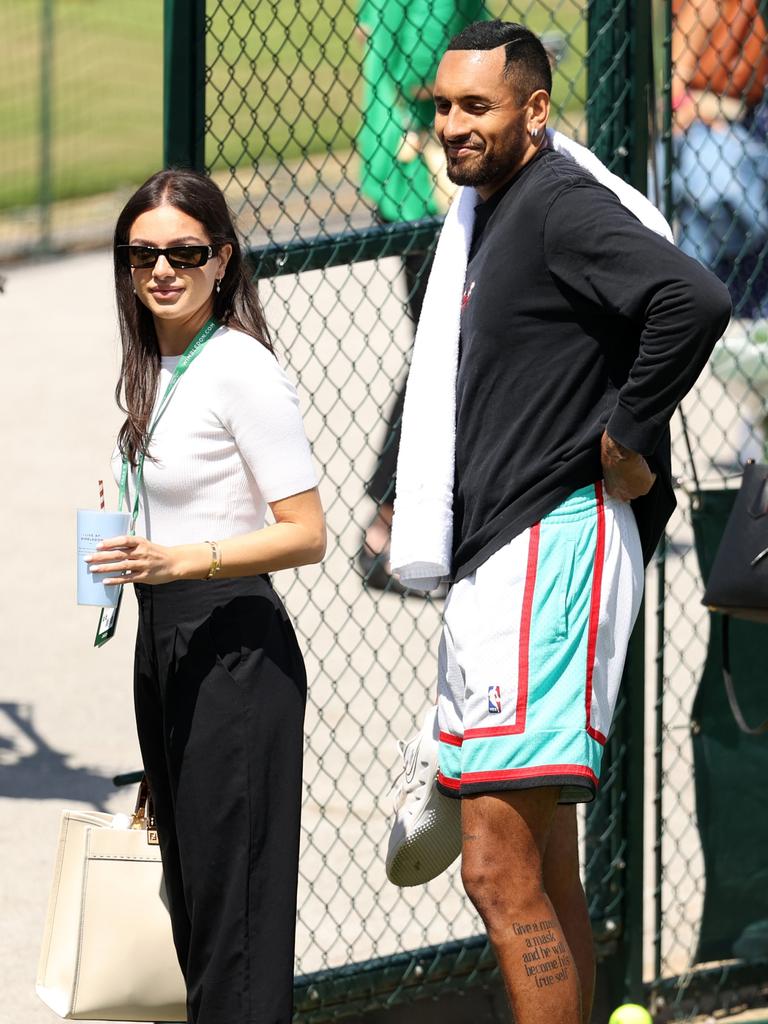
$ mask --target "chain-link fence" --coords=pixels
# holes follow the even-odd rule
[[[656,813],[654,970],[659,1003],[677,1016],[756,1001],[764,1006],[768,973],[768,837],[759,797],[768,764],[768,740],[740,733],[726,699],[721,670],[720,619],[700,605],[702,588],[747,458],[765,461],[768,382],[767,259],[768,255],[768,154],[765,103],[768,69],[765,22],[758,3],[695,4],[687,0],[675,3],[667,39],[673,61],[668,93],[672,115],[666,137],[667,197],[679,246],[714,271],[729,286],[735,315],[709,366],[675,420],[673,442],[680,482],[679,508],[670,525],[666,553],[658,565],[658,606],[661,629],[657,663],[657,723],[660,737],[656,782]],[[766,627],[742,623],[735,638],[736,679],[744,711],[753,722],[764,718]]]

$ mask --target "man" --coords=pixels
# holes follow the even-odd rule
[[[438,681],[439,789],[462,804],[462,883],[484,922],[498,960],[517,1024],[584,1024],[590,1017],[594,978],[591,931],[579,873],[575,803],[593,799],[632,625],[639,609],[643,572],[673,507],[668,422],[677,404],[692,385],[731,315],[727,291],[714,276],[643,225],[586,171],[550,148],[546,140],[552,75],[541,41],[521,26],[496,21],[474,24],[452,39],[435,81],[436,130],[454,183],[474,188],[477,197],[459,317],[460,341],[455,386],[451,590],[446,602]],[[421,441],[420,409],[432,413],[439,385],[428,382],[418,393],[418,338],[406,403],[393,536],[393,564],[411,586],[429,560],[399,558],[415,520],[440,501],[421,481],[428,463],[410,458]],[[431,291],[445,308],[453,302],[440,275],[439,246],[419,330],[430,316]],[[418,499],[412,515],[408,478]]]

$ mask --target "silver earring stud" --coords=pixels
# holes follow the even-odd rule
[[[535,140],[538,138],[539,133],[539,129],[535,128],[531,129],[529,133],[532,139]]]

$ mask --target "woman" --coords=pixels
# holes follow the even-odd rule
[[[187,987],[189,1021],[198,1024],[289,1022],[291,1015],[302,752],[306,675],[293,630],[265,573],[319,561],[326,550],[324,520],[296,393],[274,358],[259,302],[247,276],[223,194],[208,178],[185,169],[155,173],[128,202],[118,219],[115,235],[115,276],[123,355],[117,398],[127,416],[118,438],[116,473],[136,518],[136,535],[107,540],[90,560],[108,585],[132,581],[140,605],[134,681],[137,724],[144,766],[154,801],[175,943]],[[267,503],[275,524],[264,526]]]

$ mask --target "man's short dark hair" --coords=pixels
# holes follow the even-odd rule
[[[532,32],[521,24],[506,22],[497,19],[490,21],[478,21],[468,26],[451,39],[446,50],[490,50],[505,45],[504,77],[511,81],[522,103],[536,90],[541,89],[552,92],[552,78],[550,61],[541,40]]]

